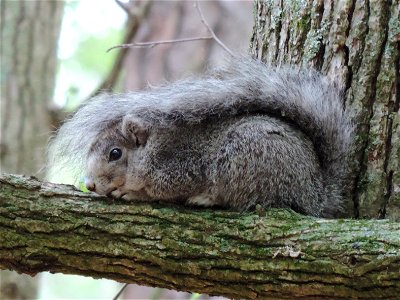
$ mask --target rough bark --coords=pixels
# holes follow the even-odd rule
[[[3,174],[0,178],[0,268],[9,268],[32,275],[42,271],[69,273],[166,288],[224,296],[231,298],[347,298],[354,297],[375,299],[382,298],[395,298],[400,292],[400,224],[384,220],[326,220],[303,216],[286,210],[275,210],[241,214],[233,212],[213,210],[197,210],[157,204],[113,202],[109,199],[77,191],[73,187],[40,182],[35,179]]]
[[[258,0],[255,5],[255,24],[251,45],[251,49],[254,55],[273,65],[292,64],[314,67],[334,78],[343,85],[346,97],[346,104],[354,110],[357,127],[357,146],[355,150],[352,189],[353,202],[348,204],[348,210],[352,211],[354,206],[354,216],[400,219],[400,117],[399,113],[400,93],[400,15],[400,0],[386,1],[348,1],[308,0],[304,1]]]

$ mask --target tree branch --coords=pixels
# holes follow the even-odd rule
[[[238,298],[321,298],[396,298],[400,292],[400,224],[384,220],[325,220],[299,215],[287,210],[273,210],[255,213],[240,213],[217,210],[201,210],[160,204],[130,203],[115,201],[92,194],[82,193],[69,186],[43,183],[33,178],[5,174],[0,176],[0,268],[14,270],[32,275],[42,271],[58,272],[113,279],[118,281]]]

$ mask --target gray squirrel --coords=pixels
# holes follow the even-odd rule
[[[104,94],[88,101],[68,120],[62,125],[49,147],[49,163],[55,173],[66,167],[75,170],[75,178],[79,178],[79,174],[84,174],[86,188],[102,195],[124,200],[163,201],[196,205],[224,207],[240,211],[252,210],[258,205],[265,208],[274,207],[287,207],[304,214],[323,217],[334,217],[344,201],[353,128],[349,113],[345,111],[337,87],[316,71],[269,67],[257,60],[247,57],[235,57],[224,67],[212,71],[198,78],[187,79],[168,85],[139,92],[114,95]]]

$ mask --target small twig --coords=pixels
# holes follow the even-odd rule
[[[113,298],[113,300],[117,300],[122,293],[129,284],[127,283],[123,285],[123,286],[119,291]]]
[[[232,56],[234,56],[234,55],[230,49],[217,37],[215,33],[210,26],[207,21],[206,21],[202,12],[199,5],[198,0],[196,0],[195,4],[194,5],[196,8],[200,17],[201,21],[208,31],[212,36],[215,41],[227,52]]]
[[[149,12],[150,7],[153,2],[149,0],[145,0],[147,1],[139,2],[140,6],[136,6],[134,10],[129,9],[131,13],[129,16],[126,30],[123,42],[125,44],[129,42],[133,39],[137,32],[140,26],[143,21],[147,16]],[[123,62],[128,52],[128,49],[123,49],[118,53],[113,66],[109,73],[102,83],[98,87],[89,97],[89,99],[101,92],[110,90],[115,84],[120,74],[122,67]]]
[[[128,48],[132,47],[139,48],[152,48],[158,45],[163,44],[179,43],[200,40],[206,40],[213,39],[215,38],[211,36],[209,37],[200,37],[188,38],[169,40],[158,41],[148,42],[141,42],[126,44],[122,44],[114,46],[108,49],[107,52],[108,52],[114,49],[121,48]]]
[[[201,21],[211,35],[210,37],[200,37],[188,38],[169,40],[159,41],[145,42],[129,43],[117,45],[110,48],[106,51],[108,52],[114,49],[138,48],[152,48],[159,45],[164,44],[178,43],[185,42],[203,40],[208,40],[212,39],[216,41],[219,46],[220,46],[227,52],[232,56],[235,56],[232,52],[217,36],[213,30],[205,19],[203,14],[200,8],[198,1],[194,4],[197,10],[200,17]],[[123,9],[127,9],[123,3],[119,2],[119,0],[115,0]]]
[[[133,17],[133,15],[129,7],[127,7],[129,6],[123,3],[119,0],[115,0],[116,4],[117,4],[127,13],[128,17]]]

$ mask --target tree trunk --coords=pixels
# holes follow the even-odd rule
[[[8,172],[44,175],[40,170],[44,164],[46,157],[45,147],[50,136],[51,128],[49,128],[49,106],[53,93],[55,82],[56,56],[56,49],[61,23],[63,8],[63,1],[1,1],[1,19],[0,23],[1,35],[1,54],[2,70],[1,91],[1,171]]]
[[[387,1],[329,1],[317,0],[295,1],[267,1],[257,0],[255,7],[255,25],[251,42],[251,52],[257,57],[273,65],[294,64],[305,66],[312,66],[335,79],[342,84],[346,97],[346,105],[354,110],[357,127],[357,144],[354,156],[352,194],[353,202],[348,204],[348,210],[356,217],[371,217],[400,219],[400,119],[399,111],[400,95],[400,61],[400,7],[399,0]]]
[[[400,270],[400,224],[384,220],[326,220],[303,216],[287,210],[258,211],[254,213],[238,213],[226,211],[186,209],[182,207],[162,206],[158,204],[113,202],[110,206],[110,199],[77,191],[71,186],[56,185],[18,176],[2,175],[0,179],[0,268],[9,268],[32,275],[42,271],[69,273],[166,288],[224,296],[231,298],[291,298],[295,297],[312,298],[396,298],[400,292],[399,274]]]
[[[52,97],[55,79],[56,59],[56,48],[60,29],[63,6],[63,1],[1,1],[0,35],[1,43],[0,49],[1,61],[1,106],[0,120],[1,136],[0,149],[1,171],[43,175],[42,169],[46,158],[45,149],[51,130],[49,123],[48,106]],[[0,298],[7,299],[31,299],[35,297],[36,291],[36,282],[26,275],[18,276],[14,273],[8,272],[1,272],[1,281]]]

